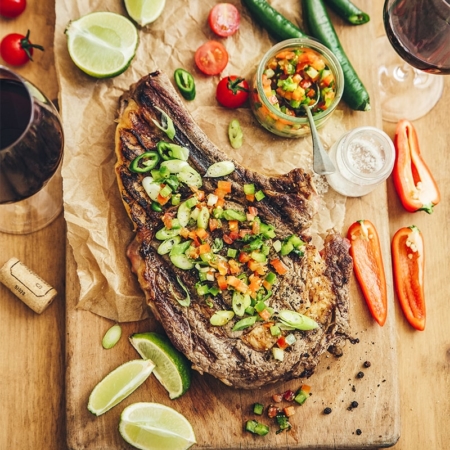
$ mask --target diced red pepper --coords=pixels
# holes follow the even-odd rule
[[[218,183],[218,188],[226,193],[231,193],[232,189],[232,185],[230,181],[219,180]]]
[[[241,251],[238,258],[240,263],[246,263],[251,260],[251,258],[250,254],[245,252]]]
[[[289,345],[286,341],[285,337],[284,336],[280,336],[277,340],[277,343],[278,347],[284,350],[285,349],[288,347],[289,347]]]
[[[239,229],[239,221],[237,220],[229,220],[228,222],[229,230],[232,231],[238,231]]]
[[[287,273],[288,271],[288,267],[279,259],[274,259],[270,261],[271,265],[273,266],[275,270],[279,275],[283,275]]]
[[[248,289],[248,285],[244,282],[238,278],[233,275],[231,275],[227,277],[227,284],[231,286],[241,293],[246,293]]]
[[[220,290],[226,290],[228,287],[228,285],[226,277],[223,275],[218,275],[217,278],[217,282]]]
[[[294,406],[291,405],[284,408],[283,409],[284,414],[288,417],[290,417],[295,414],[296,411]]]

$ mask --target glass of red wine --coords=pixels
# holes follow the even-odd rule
[[[442,94],[444,83],[443,77],[438,75],[450,74],[450,0],[385,0],[383,15],[384,24],[387,37],[380,38],[378,45],[379,83],[381,98],[383,119],[392,122],[396,122],[401,119],[415,120],[425,115],[436,105]]]
[[[37,87],[27,80],[5,67],[0,66],[0,232],[16,234],[26,234],[39,230],[53,221],[62,210],[62,182],[60,172],[64,145],[63,128],[56,108]]]

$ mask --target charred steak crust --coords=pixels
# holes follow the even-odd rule
[[[123,203],[134,225],[135,237],[127,249],[127,253],[152,312],[161,323],[173,344],[191,360],[193,368],[202,373],[208,373],[233,387],[251,389],[274,382],[312,375],[318,363],[320,355],[329,348],[335,349],[349,337],[348,293],[352,262],[348,252],[349,244],[339,234],[332,232],[326,238],[324,248],[320,253],[310,242],[310,228],[315,211],[317,196],[311,177],[300,168],[278,177],[267,177],[243,167],[235,161],[236,170],[226,178],[232,182],[231,203],[246,208],[249,203],[243,193],[242,184],[252,183],[267,196],[257,206],[259,216],[267,223],[275,226],[278,238],[282,239],[295,233],[306,243],[304,257],[286,256],[282,257],[289,270],[273,288],[273,294],[267,302],[274,310],[291,309],[313,318],[320,326],[312,331],[294,331],[297,340],[286,350],[283,361],[275,360],[271,351],[274,341],[267,328],[258,323],[242,331],[232,331],[234,320],[223,326],[212,326],[209,319],[217,310],[230,309],[231,295],[225,291],[214,297],[210,306],[196,291],[196,270],[182,270],[174,266],[167,255],[159,255],[157,249],[160,242],[154,238],[155,232],[163,226],[161,219],[163,213],[152,211],[150,200],[141,184],[143,176],[129,170],[130,161],[145,151],[154,150],[158,141],[167,138],[153,123],[152,119],[160,120],[162,110],[173,120],[176,131],[174,142],[190,149],[189,164],[203,175],[212,163],[231,159],[211,142],[194,121],[166,75],[159,70],[142,78],[121,97],[116,138],[116,174]],[[190,292],[191,304],[187,307],[181,306],[175,298],[181,298],[185,295],[178,282],[178,277]],[[217,179],[204,178],[202,190],[213,193],[217,183]]]

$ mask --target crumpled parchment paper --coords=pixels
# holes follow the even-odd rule
[[[237,110],[226,110],[215,101],[215,88],[220,78],[227,75],[240,75],[250,80],[261,57],[275,42],[264,30],[255,23],[239,0],[230,0],[241,12],[240,30],[229,38],[219,38],[210,30],[207,20],[209,11],[217,2],[213,0],[192,1],[186,0],[167,0],[162,16],[144,29],[139,29],[139,46],[131,66],[121,75],[111,79],[94,79],[85,74],[74,65],[69,56],[64,31],[70,21],[94,11],[110,11],[128,16],[121,0],[61,0],[56,2],[55,54],[60,88],[60,105],[65,134],[65,156],[62,170],[63,180],[65,217],[67,224],[68,241],[73,251],[80,287],[78,307],[119,322],[134,321],[146,318],[150,312],[124,252],[133,235],[131,222],[125,212],[117,187],[114,169],[114,138],[119,96],[143,76],[157,69],[164,71],[172,78],[175,68],[182,67],[194,74],[198,93],[194,101],[185,103],[195,119],[213,142],[244,166],[271,175],[284,173],[295,167],[311,168],[312,148],[310,138],[288,139],[275,136],[258,126],[247,104]],[[318,232],[313,242],[320,246],[322,233],[331,228],[342,229],[345,211],[345,198],[327,189],[326,181],[318,180],[317,186],[325,194],[313,227]],[[222,41],[229,53],[229,63],[220,76],[208,77],[199,72],[194,63],[194,50],[210,39]],[[345,130],[341,122],[342,112],[338,110],[320,133],[325,147],[330,147]],[[270,4],[302,29],[300,5],[299,1],[273,0]],[[230,146],[227,135],[228,123],[234,118],[239,118],[244,134],[244,144],[238,151]]]

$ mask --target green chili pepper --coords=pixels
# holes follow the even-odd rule
[[[174,78],[177,86],[179,90],[183,97],[187,100],[193,100],[196,95],[196,91],[195,82],[193,76],[187,71],[181,68],[177,68],[174,73]]]
[[[159,107],[155,106],[155,110],[156,109],[161,112],[161,123],[160,123],[154,119],[152,119],[153,123],[161,130],[172,140],[174,139],[176,132],[174,124],[171,118],[162,110]]]
[[[159,161],[160,157],[157,152],[153,151],[149,151],[142,154],[135,158],[130,164],[129,168],[132,172],[139,173],[144,173],[149,171],[155,168]]]

